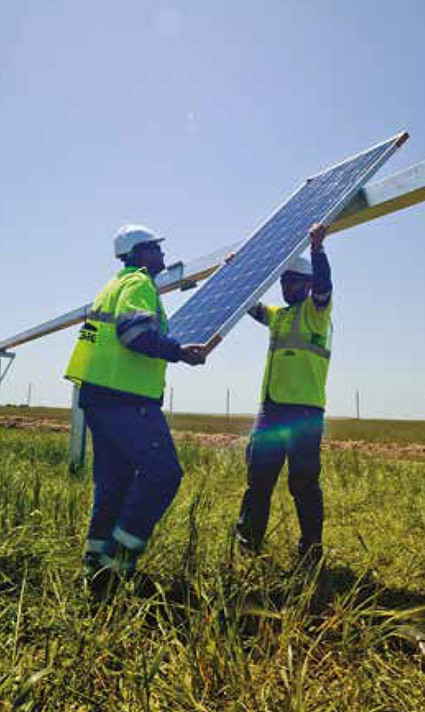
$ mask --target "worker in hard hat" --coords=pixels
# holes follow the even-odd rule
[[[322,246],[327,231],[323,224],[314,224],[310,230],[311,250],[311,261],[301,257],[296,258],[281,275],[282,295],[288,307],[256,305],[248,311],[252,317],[269,328],[270,341],[262,387],[261,406],[247,449],[247,487],[243,497],[239,518],[236,525],[236,536],[243,547],[258,551],[266,531],[273,489],[286,459],[288,463],[290,493],[294,500],[301,533],[298,546],[299,557],[314,563],[320,562],[322,555],[323,499],[319,479],[321,466],[320,454],[325,402],[325,388],[330,356],[332,287],[329,262]]]
[[[204,348],[196,344],[182,345],[167,334],[167,319],[154,279],[164,268],[164,255],[161,248],[162,238],[143,226],[131,225],[120,228],[115,240],[115,256],[124,263],[123,267],[99,293],[80,331],[79,338],[66,371],[66,377],[81,386],[79,404],[84,410],[92,436],[93,451],[94,499],[84,558],[88,579],[94,591],[100,592],[107,581],[116,584],[122,576],[130,577],[134,574],[138,557],[145,549],[153,529],[175,497],[180,483],[182,472],[171,435],[161,408],[163,400],[167,362],[182,361],[192,366],[205,363]]]

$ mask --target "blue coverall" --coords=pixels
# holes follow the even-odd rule
[[[319,479],[321,468],[320,450],[323,427],[323,409],[315,406],[273,402],[268,395],[262,404],[249,441],[246,454],[247,466],[247,486],[242,501],[239,518],[236,524],[236,535],[242,544],[253,549],[259,549],[268,524],[272,493],[284,463],[288,460],[289,490],[294,500],[301,532],[299,543],[299,552],[302,557],[314,548],[316,557],[320,558],[323,526],[323,497]],[[332,285],[329,264],[325,253],[322,249],[312,254],[312,298],[317,307],[325,308],[331,299]],[[261,322],[261,304],[250,313],[256,319]]]
[[[92,572],[103,566],[110,566],[120,551],[120,566],[131,575],[135,569],[137,558],[144,549],[153,529],[175,497],[183,474],[168,426],[161,408],[162,401],[87,383],[81,385],[79,405],[84,409],[87,423],[92,435],[93,455],[94,498],[85,554],[85,563]],[[147,330],[131,343],[131,348],[150,357],[175,362],[180,359],[180,345],[173,339],[157,330]],[[131,330],[131,319],[124,326]]]

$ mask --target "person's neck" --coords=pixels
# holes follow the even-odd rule
[[[154,279],[156,275],[152,273],[146,265],[138,263],[134,261],[128,261],[124,263],[124,267],[128,268],[141,269],[145,269],[146,271],[152,279]]]

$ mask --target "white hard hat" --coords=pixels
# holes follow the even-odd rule
[[[115,257],[121,257],[129,254],[134,246],[138,244],[158,243],[164,240],[164,238],[158,237],[152,230],[140,225],[126,225],[121,227],[114,240]]]
[[[306,277],[312,277],[312,269],[310,261],[305,258],[299,256],[294,259],[294,261],[290,262],[288,266],[286,267],[285,272],[291,272],[302,275]]]

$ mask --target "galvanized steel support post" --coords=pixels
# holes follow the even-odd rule
[[[4,351],[0,351],[0,385],[5,377],[12,364],[13,360],[15,357],[15,353],[11,352]],[[2,365],[3,367],[2,360],[3,358],[7,359],[8,361],[3,370]]]
[[[79,394],[79,387],[74,384],[72,398],[72,411],[71,430],[69,452],[69,469],[72,474],[84,467],[86,446],[86,427],[84,411],[78,406]]]

